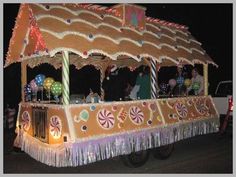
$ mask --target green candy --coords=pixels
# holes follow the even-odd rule
[[[54,96],[58,96],[61,95],[62,91],[62,84],[59,82],[54,82],[51,86],[51,92]]]
[[[87,110],[83,110],[81,111],[79,116],[81,120],[86,121],[89,119],[89,114]]]
[[[197,82],[193,83],[193,87],[192,85],[193,90],[198,91],[200,87],[200,84]]]

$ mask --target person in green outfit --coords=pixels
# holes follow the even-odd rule
[[[137,77],[136,81],[136,85],[140,86],[139,87],[139,90],[137,94],[137,98],[140,99],[149,99],[151,98],[150,87],[150,71],[148,66],[143,66],[142,70],[141,71]]]

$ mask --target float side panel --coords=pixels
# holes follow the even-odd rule
[[[111,104],[95,104],[75,106],[71,106],[70,110],[76,132],[76,138],[86,138],[101,135],[101,136],[106,135],[110,135],[124,132],[129,131],[139,130],[147,128],[152,128],[164,125],[160,113],[158,109],[156,100],[147,101],[137,101],[127,102],[123,103],[115,102]]]

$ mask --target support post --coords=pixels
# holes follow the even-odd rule
[[[102,68],[100,68],[100,89],[101,95],[100,93],[101,100],[104,100],[105,93],[103,87],[102,89],[102,85],[104,77],[104,73]]]
[[[204,82],[204,95],[207,96],[208,94],[208,64],[203,64],[203,68]]]
[[[150,70],[151,74],[151,99],[156,99],[158,96],[157,91],[158,93],[158,89],[157,76],[157,66],[156,68],[157,62],[155,60],[151,59],[150,61],[151,65],[150,69],[152,70]]]
[[[63,58],[61,59],[63,60],[62,63],[62,84],[63,92],[62,90],[63,105],[68,105],[69,103],[70,98],[69,81],[69,64],[70,66],[69,59],[69,55],[68,51],[63,51],[62,54]]]
[[[25,102],[24,86],[27,84],[27,66],[26,61],[22,61],[21,64],[21,98],[22,102]]]

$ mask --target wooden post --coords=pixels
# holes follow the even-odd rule
[[[203,64],[203,68],[204,82],[204,95],[207,96],[208,94],[208,64]]]
[[[25,102],[24,86],[27,84],[27,65],[25,61],[22,61],[21,64],[21,98],[22,102]]]
[[[63,103],[64,105],[68,105],[69,103],[70,98],[69,81],[69,64],[70,66],[69,59],[69,55],[68,51],[63,51],[62,54],[63,58],[62,59],[62,90],[63,88],[62,93]]]

